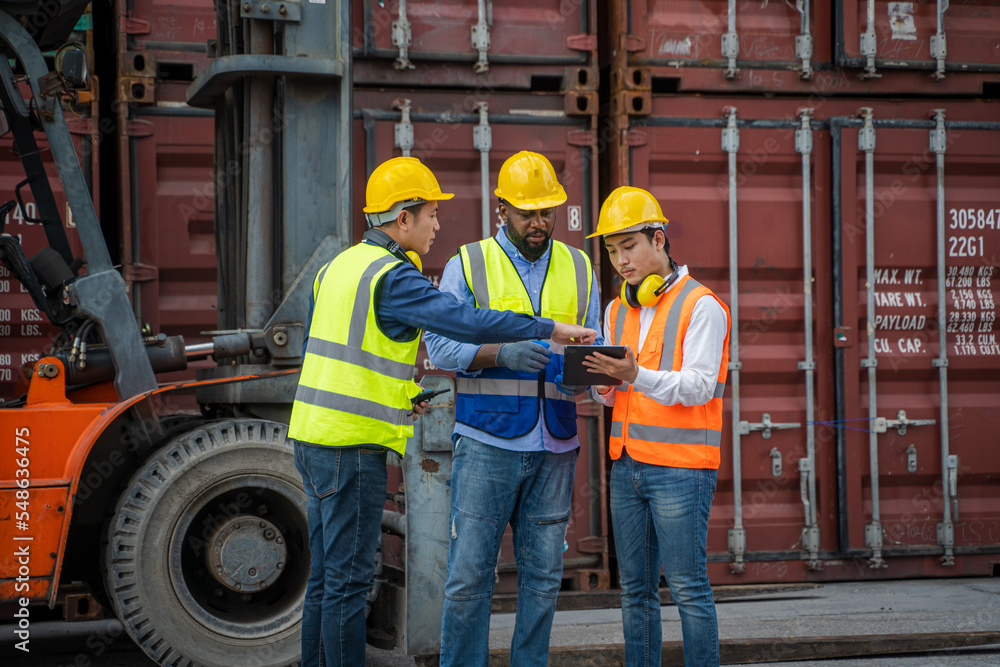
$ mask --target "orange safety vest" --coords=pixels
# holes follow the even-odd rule
[[[722,398],[727,374],[731,316],[728,308],[712,291],[685,275],[659,302],[651,325],[637,359],[639,365],[647,369],[680,371],[683,361],[683,344],[694,306],[699,298],[708,296],[716,300],[726,312],[727,326],[716,388],[708,403],[696,406],[664,405],[648,397],[628,383],[616,387],[609,447],[612,459],[619,459],[624,446],[633,459],[646,463],[681,468],[718,469],[720,462],[723,405]],[[640,310],[626,308],[618,297],[611,305],[609,327],[613,345],[629,345],[637,350],[640,331]]]

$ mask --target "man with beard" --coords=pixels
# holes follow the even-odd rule
[[[511,647],[511,665],[546,665],[550,632],[562,578],[564,549],[579,441],[577,437],[575,395],[587,389],[562,385],[562,347],[543,341],[477,345],[459,343],[428,333],[426,339],[430,360],[440,368],[458,372],[451,494],[450,537],[442,631],[441,665],[488,665],[488,632],[497,557],[507,523],[512,527],[519,586],[516,620]],[[568,199],[548,158],[525,150],[505,161],[498,178],[499,215],[503,224],[494,237],[463,246],[445,268],[439,288],[480,309],[509,310],[597,328],[600,303],[596,278],[586,253],[551,238],[556,218],[555,208]]]

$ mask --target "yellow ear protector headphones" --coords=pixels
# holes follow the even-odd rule
[[[365,232],[363,238],[368,241],[385,248],[395,256],[411,263],[422,273],[422,262],[419,254],[412,250],[404,251],[398,243],[386,234],[376,228],[372,228]]]
[[[416,267],[418,271],[422,273],[422,262],[419,254],[414,251],[410,250],[405,252],[406,257],[409,258],[410,262]]]
[[[638,285],[632,285],[626,281],[623,285],[621,291],[621,301],[631,309],[655,306],[664,292],[677,280],[679,270],[677,265],[671,257],[670,261],[673,272],[669,278],[665,279],[661,276],[655,274],[648,276]]]

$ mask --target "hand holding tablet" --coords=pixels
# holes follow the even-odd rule
[[[570,385],[619,385],[624,380],[617,375],[626,374],[631,366],[637,366],[630,350],[624,346],[568,345],[564,351],[564,383]]]

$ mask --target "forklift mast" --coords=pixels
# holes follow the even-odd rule
[[[300,364],[312,282],[321,267],[351,243],[351,158],[350,3],[250,2],[238,4],[238,14],[219,4],[216,57],[188,88],[189,105],[215,109],[215,214],[219,267],[219,329],[226,333],[255,332],[265,349],[200,373],[199,379],[239,376],[262,371],[268,365],[279,368]],[[241,384],[218,384],[198,391],[199,404],[239,407],[251,415],[287,420],[296,377]]]

